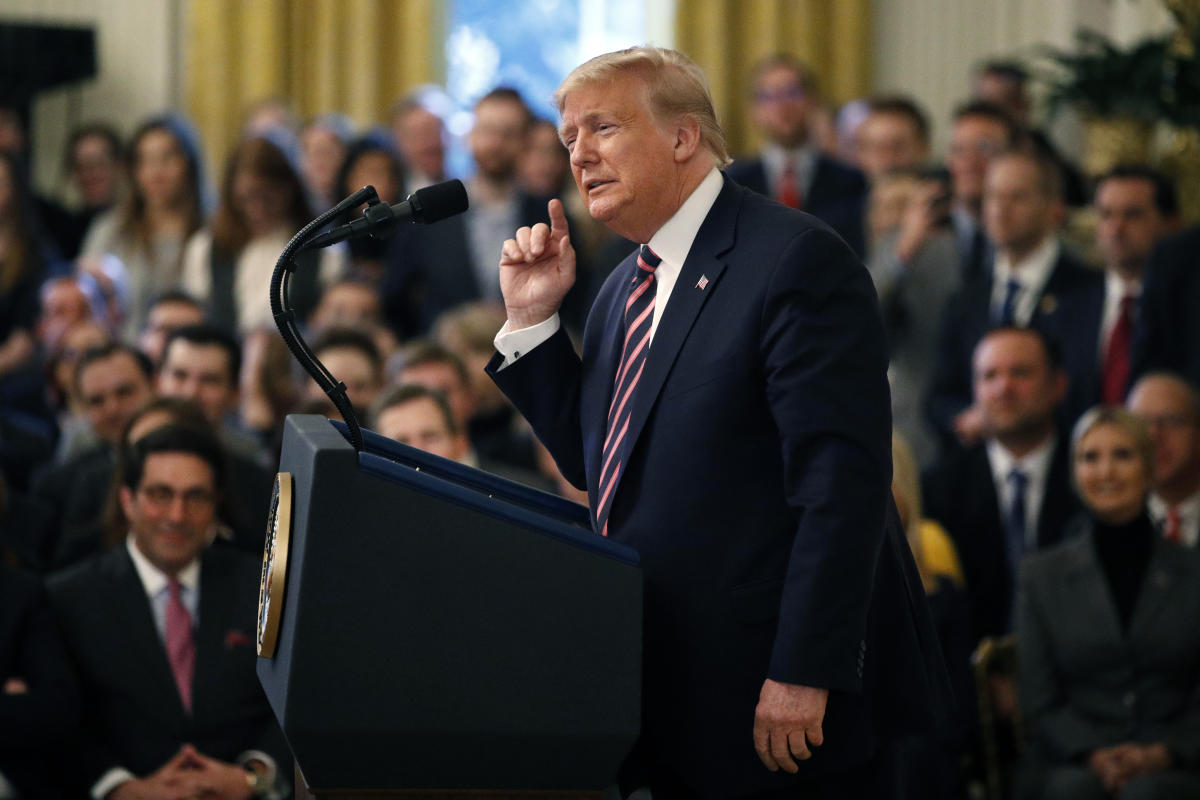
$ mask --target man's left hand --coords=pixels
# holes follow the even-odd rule
[[[192,761],[194,768],[198,770],[195,782],[201,793],[201,797],[225,800],[248,800],[253,796],[245,769],[238,765],[224,762],[194,751]]]
[[[781,769],[793,774],[799,770],[796,760],[807,760],[812,754],[810,747],[820,747],[823,743],[822,727],[828,696],[828,689],[782,683],[767,679],[763,685],[756,710],[754,730],[754,742],[758,755],[766,767],[773,772]]]

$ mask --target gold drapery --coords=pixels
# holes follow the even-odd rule
[[[345,112],[360,126],[383,121],[392,102],[420,84],[443,81],[444,2],[437,0],[193,0],[188,4],[186,92],[188,112],[200,131],[213,178],[219,177],[225,155],[236,140],[247,107],[261,99],[275,97],[286,100],[301,117],[331,111]]]
[[[811,66],[816,73],[824,100],[834,105],[867,95],[871,91],[872,0],[678,0],[676,11],[676,46],[696,61],[708,75],[718,116],[726,133],[732,154],[753,151],[760,143],[749,119],[749,74],[756,61],[777,51],[792,54]]]

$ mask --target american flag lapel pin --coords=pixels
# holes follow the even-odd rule
[[[709,284],[709,280],[706,275],[702,275],[696,284],[696,288],[702,291],[706,289],[707,285]]]

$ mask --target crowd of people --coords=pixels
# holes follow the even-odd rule
[[[914,99],[894,94],[855,102],[835,117],[821,102],[818,75],[783,54],[761,62],[749,77],[753,119],[766,144],[728,167],[729,178],[822,220],[861,256],[876,287],[890,350],[895,498],[931,605],[960,712],[940,741],[912,742],[911,797],[964,797],[981,771],[970,655],[983,640],[1015,635],[1021,667],[1000,708],[1024,730],[1024,756],[1011,775],[1016,792],[1054,798],[1200,797],[1200,455],[1200,276],[1171,179],[1145,164],[1122,164],[1099,176],[1083,176],[1031,122],[1026,73],[1009,61],[984,64],[951,120],[945,158],[932,154],[932,122]],[[266,291],[274,263],[290,237],[321,210],[369,183],[387,204],[447,177],[443,120],[413,96],[392,107],[388,127],[360,132],[341,114],[322,114],[300,124],[277,102],[254,109],[223,167],[214,203],[196,134],[178,114],[146,120],[127,139],[107,124],[84,125],[69,138],[62,191],[45,198],[30,189],[27,132],[19,113],[0,114],[0,797],[284,796],[289,790],[290,756],[253,675],[254,593],[283,420],[288,413],[338,413],[293,361],[275,331]],[[537,119],[516,90],[499,86],[478,99],[468,143],[475,167],[465,215],[300,256],[291,295],[317,356],[340,382],[366,425],[395,440],[586,503],[483,371],[505,319],[496,264],[504,242],[520,227],[548,221],[548,199],[562,199],[578,255],[577,279],[561,310],[564,326],[577,336],[606,273],[637,246],[598,227],[583,208],[555,121]]]

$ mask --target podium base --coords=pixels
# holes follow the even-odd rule
[[[506,790],[435,790],[359,789],[353,790],[341,789],[309,790],[297,764],[295,771],[295,800],[531,800],[603,800],[603,792],[593,791],[571,791],[549,790],[526,791]]]

